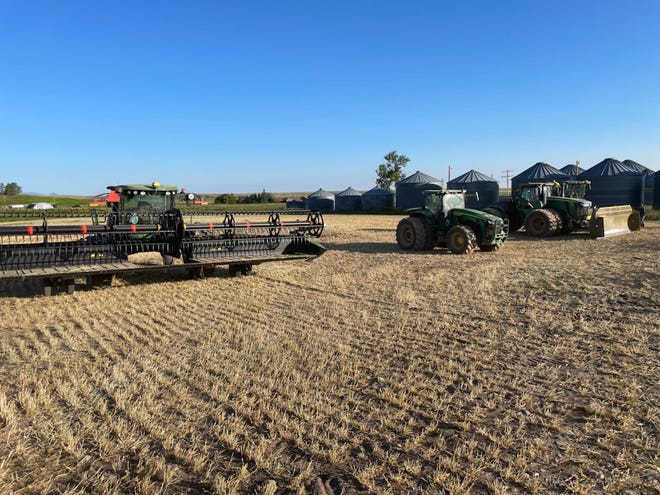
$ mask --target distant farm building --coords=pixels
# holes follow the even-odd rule
[[[577,164],[569,164],[559,169],[559,170],[567,175],[570,179],[574,179],[582,173],[584,172],[584,169],[580,168]]]
[[[299,198],[287,198],[285,203],[287,209],[307,209],[308,207],[307,200],[307,196],[303,196]]]
[[[418,171],[396,183],[395,187],[396,193],[396,208],[403,210],[411,208],[421,207],[424,203],[422,191],[427,190],[442,190],[442,181],[424,173]]]
[[[360,210],[362,206],[361,193],[351,187],[349,187],[344,190],[340,192],[335,195],[335,209],[338,211],[353,211]]]
[[[497,181],[475,170],[471,170],[447,182],[447,189],[463,189],[467,191],[466,204],[467,208],[481,209],[497,202],[499,198],[499,185]]]
[[[526,182],[542,181],[563,180],[569,179],[569,176],[563,172],[548,164],[543,162],[538,162],[532,166],[511,179],[511,188],[512,194],[519,186],[519,184]]]
[[[635,170],[641,173],[644,177],[644,193],[643,200],[645,205],[652,205],[654,200],[654,195],[655,175],[654,171],[630,159],[625,159],[622,163]]]
[[[580,174],[577,179],[591,181],[591,187],[587,189],[586,196],[594,205],[601,207],[627,204],[634,208],[642,207],[644,191],[644,174],[613,158],[607,158]]]
[[[394,194],[380,187],[376,186],[362,195],[361,200],[363,210],[372,210],[393,209],[395,200]]]
[[[335,211],[335,195],[328,191],[326,191],[321,188],[308,196],[307,202],[309,210],[324,211]]]

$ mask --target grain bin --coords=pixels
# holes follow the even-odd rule
[[[355,211],[361,209],[361,199],[362,193],[356,190],[349,186],[348,188],[335,195],[335,209],[338,211]]]
[[[559,170],[567,175],[568,175],[571,180],[577,178],[583,171],[584,173],[584,169],[580,168],[577,164],[569,164],[559,169]]]
[[[588,180],[592,183],[586,194],[586,199],[590,200],[594,205],[600,207],[622,205],[629,205],[634,208],[640,208],[643,202],[644,182],[644,176],[639,172],[613,158],[607,158],[577,176],[579,180]]]
[[[499,198],[499,184],[494,179],[474,170],[471,170],[453,179],[447,183],[448,189],[463,189],[467,191],[466,202],[466,207],[476,209],[484,208],[497,202]]]
[[[322,189],[319,189],[313,193],[308,196],[307,205],[310,210],[321,211],[334,211],[335,207],[335,196],[331,193]]]
[[[654,175],[654,195],[653,208],[657,210],[660,210],[660,171],[657,171]]]
[[[394,194],[380,187],[376,186],[362,195],[361,199],[362,209],[365,210],[371,210],[394,209]]]
[[[512,193],[517,189],[519,184],[526,182],[561,180],[568,180],[569,176],[563,172],[548,164],[543,162],[539,162],[522,172],[511,179],[511,189]]]
[[[286,203],[286,208],[289,209],[307,209],[307,199],[306,195],[301,197],[296,199],[297,198],[287,198]]]
[[[437,179],[419,171],[418,171],[396,183],[396,205],[397,209],[405,210],[406,209],[420,207],[424,205],[424,199],[422,191],[427,190],[442,190],[442,182]]]
[[[635,170],[641,173],[644,177],[644,193],[643,200],[645,205],[652,205],[654,200],[654,190],[655,176],[654,171],[630,159],[625,159],[622,163]]]

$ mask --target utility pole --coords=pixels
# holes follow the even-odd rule
[[[514,171],[512,170],[507,169],[504,171],[502,171],[502,178],[505,178],[506,182],[506,188],[509,188],[509,182],[511,175]]]

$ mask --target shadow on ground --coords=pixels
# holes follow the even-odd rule
[[[353,243],[344,243],[340,244],[330,243],[323,243],[330,251],[350,252],[359,253],[384,254],[389,254],[394,253],[410,255],[422,255],[431,253],[444,254],[450,253],[446,249],[437,248],[431,251],[430,250],[422,251],[405,251],[399,248],[396,242],[389,243],[375,242],[355,242]]]
[[[190,273],[183,268],[179,270],[173,269],[165,271],[153,271],[137,273],[127,273],[115,276],[111,286],[129,285],[134,286],[191,280],[199,277]],[[31,298],[44,295],[44,285],[42,280],[36,278],[24,280],[14,279],[0,281],[0,298],[16,297],[21,298]],[[104,290],[110,286],[91,286],[86,283],[84,277],[76,278],[75,291],[83,291]],[[211,273],[207,273],[204,278],[231,278],[227,269],[217,268]],[[52,295],[67,294],[67,289],[66,285],[52,287]],[[241,276],[240,273],[234,276]]]

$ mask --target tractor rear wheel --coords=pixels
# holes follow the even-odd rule
[[[530,212],[525,219],[525,230],[529,235],[537,237],[544,237],[551,236],[558,232],[559,228],[559,223],[554,212],[546,209],[538,209]]]
[[[472,252],[476,248],[477,242],[474,232],[471,228],[464,225],[457,225],[450,228],[447,234],[447,246],[450,251],[455,254],[467,254]]]
[[[420,251],[428,249],[429,237],[428,239],[429,229],[425,226],[425,222],[421,218],[413,217],[409,217],[401,220],[398,225],[396,235],[397,242],[401,249],[408,250]]]

